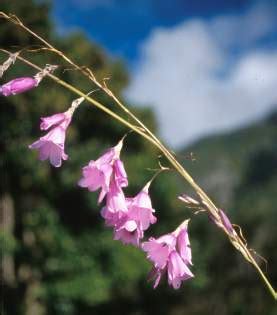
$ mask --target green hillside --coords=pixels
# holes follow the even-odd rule
[[[212,136],[202,139],[191,146],[181,151],[180,156],[188,156],[192,151],[194,160],[193,163],[188,159],[183,163],[186,168],[203,187],[224,207],[228,207],[232,204],[233,196],[237,187],[245,180],[246,172],[255,171],[255,163],[260,163],[260,172],[271,173],[276,175],[276,163],[274,163],[277,150],[277,112],[275,111],[261,121],[256,122],[246,127],[230,132]]]

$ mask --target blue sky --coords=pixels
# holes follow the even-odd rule
[[[161,134],[166,141],[174,147],[178,147],[191,143],[201,137],[247,125],[267,114],[277,103],[277,0],[140,0],[53,0],[54,4],[52,16],[60,33],[67,33],[72,30],[82,29],[89,38],[103,46],[109,54],[125,59],[131,74],[131,82],[125,93],[129,101],[139,105],[150,104],[156,112]]]
[[[146,38],[152,30],[158,27],[164,27],[169,28],[193,17],[208,19],[220,14],[234,14],[243,13],[257,1],[249,0],[154,0],[54,0],[54,5],[53,16],[59,29],[64,32],[71,28],[79,28],[85,31],[90,38],[98,42],[102,45],[110,52],[116,55],[122,56],[129,61],[135,61],[138,55],[140,43]],[[272,7],[274,0],[269,1],[265,0],[262,2],[272,3]],[[277,40],[277,34],[275,34],[275,40]]]

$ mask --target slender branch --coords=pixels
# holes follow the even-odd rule
[[[173,155],[145,124],[134,115],[114,94],[106,85],[105,80],[103,85],[98,81],[92,71],[87,67],[81,67],[75,63],[61,51],[56,48],[40,36],[34,32],[23,23],[17,16],[13,15],[8,15],[3,12],[0,12],[0,18],[1,16],[24,29],[26,31],[47,46],[49,50],[57,54],[88,78],[109,96],[115,101],[117,105],[129,115],[156,143],[156,145],[167,158],[174,166],[177,171],[186,179],[195,190],[200,197],[205,203],[209,205],[209,211],[216,217],[218,217],[218,209],[202,189],[197,185],[193,179],[188,173],[176,159]]]
[[[139,134],[158,148],[182,177],[192,186],[201,199],[212,216],[219,220],[218,209],[207,195],[199,186],[173,155],[151,131],[126,107],[122,103],[105,84],[98,82],[91,70],[88,68],[81,67],[77,65],[69,58],[41,37],[27,27],[14,15],[8,15],[3,12],[0,12],[0,17],[3,17],[15,24],[21,27],[43,43],[52,51],[56,53],[86,76],[114,100],[118,106],[126,112],[139,126],[137,126],[129,122],[91,97],[85,94],[78,89],[62,80],[52,74],[48,74],[48,76],[59,84],[78,95],[84,97],[87,101],[106,113],[127,127]],[[222,229],[229,238],[230,241],[237,250],[241,252],[245,259],[252,264],[255,269],[256,269],[275,300],[277,299],[277,294],[253,257],[246,244],[235,231],[232,236],[223,225]],[[43,69],[24,58],[20,56],[17,58],[30,66],[40,71]],[[8,50],[0,49],[5,53],[10,54]]]

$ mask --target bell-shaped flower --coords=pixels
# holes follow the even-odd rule
[[[120,159],[120,153],[123,143],[122,139],[116,146],[111,148],[104,153],[101,157],[96,160],[91,160],[87,166],[83,167],[83,177],[79,180],[78,185],[85,188],[88,188],[89,191],[95,191],[101,188],[101,191],[98,200],[100,204],[110,189],[110,185],[112,181],[119,187],[126,187],[128,184],[127,175],[122,162]]]
[[[192,273],[189,269],[186,264],[177,251],[172,251],[169,256],[168,261],[168,281],[169,285],[173,286],[174,289],[178,289],[180,286],[182,281],[189,279],[194,276],[193,275]]]
[[[126,198],[127,205],[128,211],[122,220],[120,224],[115,228],[115,232],[114,237],[116,240],[120,240],[125,244],[132,244],[138,247],[140,241],[144,236],[144,231],[148,229],[150,225],[156,223],[157,219],[153,214],[155,211],[152,207],[151,200],[148,191],[150,182],[133,198]]]
[[[68,155],[64,151],[64,146],[66,134],[66,131],[71,121],[73,113],[80,104],[84,101],[84,97],[81,97],[74,100],[68,110],[62,113],[58,113],[50,116],[41,118],[40,129],[43,130],[51,129],[47,134],[29,146],[30,149],[39,149],[39,160],[46,160],[49,158],[51,164],[55,167],[60,167],[62,163],[62,160],[68,160]],[[49,64],[49,69],[44,70],[37,75],[39,80],[41,80],[45,74],[51,70],[51,66]]]
[[[47,130],[52,127],[60,124],[69,118],[71,116],[66,112],[62,113],[58,113],[51,116],[46,117],[42,117],[41,119],[40,128],[42,130]]]
[[[150,273],[150,278],[155,280],[154,285],[155,289],[158,285],[162,275],[167,272],[169,285],[176,289],[180,287],[182,281],[186,280],[194,276],[187,266],[192,265],[191,256],[191,251],[187,228],[188,220],[186,220],[173,232],[156,239],[152,238],[142,244],[142,249],[147,253],[147,257],[154,265],[152,270]]]
[[[127,217],[120,226],[116,229],[115,230],[114,236],[114,240],[119,240],[124,244],[131,244],[135,246],[139,246],[139,241],[143,236],[143,232],[138,226],[136,221],[131,219]]]
[[[106,202],[106,206],[102,208],[101,213],[101,215],[105,220],[106,225],[111,227],[115,227],[115,228],[121,224],[122,220],[125,218],[128,211],[126,200],[123,192],[121,188],[116,184],[114,180],[110,183],[110,188],[107,194]]]
[[[39,149],[39,160],[46,160],[49,158],[51,164],[55,167],[60,167],[62,163],[62,160],[68,160],[68,155],[64,151],[64,145],[66,133],[66,130],[71,120],[71,116],[68,116],[60,123],[54,127],[44,136],[39,139],[29,146],[30,149]]]

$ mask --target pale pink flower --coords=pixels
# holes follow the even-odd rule
[[[110,185],[112,181],[119,187],[126,187],[128,184],[127,175],[122,162],[120,159],[120,152],[123,144],[122,139],[118,144],[105,152],[101,157],[96,160],[91,160],[87,166],[83,167],[83,177],[79,180],[78,185],[85,188],[88,188],[89,191],[95,191],[101,188],[101,191],[98,200],[100,204],[110,189]]]
[[[115,229],[114,239],[120,240],[125,244],[132,244],[138,247],[140,241],[144,236],[144,232],[149,228],[150,224],[156,223],[157,219],[153,214],[155,211],[152,207],[151,200],[148,192],[150,181],[142,190],[141,192],[137,194],[134,198],[126,198],[128,210],[122,220]]]
[[[129,218],[127,218],[127,220],[123,222],[119,228],[115,229],[114,238],[114,240],[119,240],[124,244],[131,244],[135,246],[139,246],[139,241],[143,236],[143,232],[139,227],[136,221]]]
[[[40,129],[43,130],[51,129],[46,135],[42,137],[37,141],[30,145],[29,148],[39,150],[39,160],[46,160],[49,158],[51,164],[55,167],[60,167],[62,163],[62,160],[68,160],[68,155],[64,151],[64,146],[66,134],[66,131],[71,121],[73,113],[80,104],[84,101],[84,97],[80,97],[72,101],[71,105],[67,111],[62,113],[58,113],[50,116],[41,118]],[[49,65],[35,76],[40,80],[48,73],[54,70],[56,66]]]
[[[142,244],[142,248],[147,254],[147,258],[152,262],[154,266],[150,273],[149,277],[155,280],[154,285],[155,289],[158,285],[162,275],[167,271],[169,285],[173,286],[174,290],[180,287],[182,281],[186,280],[194,276],[187,266],[192,265],[191,256],[191,251],[187,228],[188,220],[183,223],[173,232],[160,237],[159,239],[151,238]]]
[[[37,80],[32,77],[21,77],[12,80],[5,84],[1,86],[0,87],[0,93],[5,96],[7,96],[19,94],[29,90],[32,89],[38,85],[38,84]]]
[[[169,256],[168,261],[168,281],[169,285],[173,286],[174,290],[180,288],[181,282],[189,279],[194,276],[188,267],[177,251],[172,251]]]
[[[55,167],[60,167],[62,163],[62,160],[68,160],[68,155],[64,151],[64,145],[66,133],[66,130],[71,120],[71,116],[68,116],[60,123],[54,127],[44,136],[29,146],[30,149],[39,149],[39,160],[46,160],[49,158],[51,164]],[[52,116],[48,118],[50,119]]]
[[[55,125],[59,125],[60,124],[64,121],[68,119],[70,115],[66,112],[62,112],[64,113],[58,113],[51,116],[46,117],[42,117],[41,119],[40,128],[42,130],[47,130],[51,127]]]
[[[120,225],[123,219],[126,215],[128,211],[126,200],[123,192],[121,188],[116,184],[114,180],[113,180],[110,185],[109,192],[108,190],[106,201],[106,206],[102,208],[101,213],[102,216],[105,220],[106,225],[111,227],[115,227],[116,228],[119,224]]]

